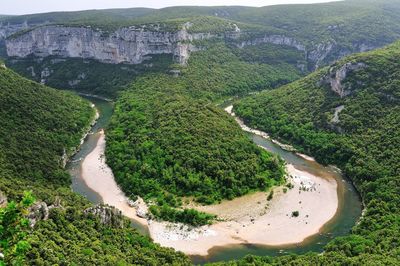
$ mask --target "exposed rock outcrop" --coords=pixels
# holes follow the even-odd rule
[[[106,205],[96,205],[96,206],[89,208],[84,211],[85,215],[93,215],[100,218],[100,221],[102,224],[114,227],[122,228],[124,227],[124,223],[123,218],[121,211],[113,207]]]
[[[28,220],[29,218],[30,226],[33,227],[34,227],[38,221],[45,220],[47,220],[49,216],[49,208],[45,202],[38,202],[34,204],[29,208]]]
[[[238,45],[239,48],[242,48],[246,46],[253,45],[257,45],[265,43],[270,43],[278,45],[284,45],[288,46],[293,47],[300,51],[306,51],[306,47],[297,40],[294,38],[281,35],[265,35],[264,37],[258,38],[253,39],[244,41],[239,44]]]
[[[7,204],[8,203],[6,195],[1,191],[0,192],[0,207],[5,207]]]
[[[329,71],[329,72],[321,81],[322,83],[329,84],[331,88],[332,92],[333,91],[341,97],[344,97],[349,95],[352,93],[352,89],[351,84],[345,84],[344,82],[349,73],[366,67],[367,66],[363,63],[359,62],[360,63],[355,63],[349,62],[338,68],[336,67],[332,67]]]
[[[29,28],[31,26],[27,24],[29,23],[24,22],[26,23],[16,24],[4,23],[0,23],[0,40],[5,39],[11,35],[16,33],[22,30],[25,30]]]
[[[63,208],[61,204],[61,199],[57,197],[52,205],[48,206],[45,202],[41,201],[34,203],[28,210],[28,215],[27,217],[30,223],[30,226],[33,227],[35,226],[37,222],[42,220],[46,220],[49,218],[50,210],[56,208],[64,209]]]
[[[139,198],[135,201],[129,200],[128,201],[129,206],[135,208],[136,210],[136,214],[138,217],[147,219],[149,214],[148,206],[141,197],[137,197]]]
[[[333,50],[337,43],[333,41],[329,41],[325,43],[321,43],[317,45],[313,48],[307,53],[307,59],[314,64],[314,68],[316,69],[320,67],[323,63],[324,61]]]
[[[76,27],[56,26],[55,25],[38,27],[18,36],[12,37],[6,40],[7,54],[12,57],[25,57],[32,55],[39,57],[53,56],[64,57],[88,58],[97,60],[108,63],[120,63],[137,64],[143,62],[149,55],[162,54],[172,54],[178,63],[185,64],[187,61],[191,52],[198,49],[189,42],[196,40],[208,39],[216,36],[208,33],[202,33],[190,34],[184,29],[174,32],[147,31],[142,28],[131,27],[127,28],[121,28],[111,33],[107,33],[88,27]]]
[[[251,45],[257,45],[267,43],[292,47],[304,53],[304,58],[310,63],[309,68],[312,70],[351,53],[368,51],[379,46],[367,43],[354,43],[351,49],[342,46],[333,39],[321,43],[309,44],[294,37],[281,34],[266,34],[261,37],[246,39],[246,33],[234,24],[233,30],[218,34],[210,33],[188,33],[191,23],[185,23],[181,30],[168,32],[162,31],[157,27],[147,28],[143,26],[134,26],[121,28],[111,32],[107,32],[87,26],[78,27],[55,25],[45,25],[33,27],[24,25],[12,25],[4,26],[0,25],[0,39],[22,30],[27,30],[8,38],[6,42],[7,54],[11,57],[19,57],[23,58],[32,55],[41,58],[48,56],[55,56],[61,58],[67,58],[72,57],[76,58],[93,59],[106,63],[118,63],[137,64],[141,63],[152,55],[163,54],[172,54],[175,61],[183,65],[187,63],[191,53],[202,48],[193,45],[195,40],[206,40],[215,38],[224,39],[229,42],[233,41],[237,47],[241,48]],[[79,82],[78,80],[71,80],[72,84]],[[299,66],[300,69],[306,66]]]
[[[266,35],[263,37],[261,37],[243,41],[236,45],[240,48],[252,45],[257,45],[269,43],[278,45],[282,45],[291,47],[296,49],[299,51],[304,52],[305,58],[311,65],[311,70],[314,70],[328,63],[331,63],[332,60],[337,60],[352,53],[357,52],[363,52],[375,49],[380,45],[369,44],[361,42],[362,43],[354,43],[352,46],[352,50],[340,46],[335,40],[331,39],[331,40],[316,44],[312,44],[306,45],[301,41],[293,37],[282,35]],[[304,71],[305,66],[297,66]]]
[[[342,112],[343,111],[345,106],[343,105],[339,105],[341,106],[336,107],[334,113],[334,115],[331,121],[331,123],[332,123],[336,124],[340,122],[339,116],[340,112]]]

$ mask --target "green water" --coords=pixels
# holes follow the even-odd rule
[[[81,164],[84,158],[93,151],[97,144],[98,138],[94,133],[106,128],[110,121],[114,108],[114,103],[100,98],[89,96],[81,96],[94,104],[99,113],[99,118],[89,134],[86,138],[80,149],[78,153],[73,156],[69,162],[66,167],[70,174],[72,178],[72,187],[73,191],[85,197],[94,204],[98,204],[103,203],[102,199],[98,193],[89,188],[82,177],[82,173]],[[148,229],[144,227],[140,224],[132,220],[132,226],[136,229],[143,234],[147,235],[149,234]]]
[[[78,153],[73,156],[69,162],[66,167],[70,174],[72,178],[72,190],[86,197],[90,201],[95,204],[102,203],[101,197],[94,191],[88,187],[81,177],[81,163],[84,158],[95,148],[97,143],[97,139],[93,133],[95,133],[102,129],[106,128],[111,118],[113,111],[114,106],[112,102],[107,101],[94,97],[84,96],[83,98],[87,99],[93,103],[96,107],[99,113],[99,118],[89,134],[86,138]]]
[[[335,178],[338,182],[339,210],[337,214],[329,223],[325,225],[321,233],[311,237],[301,244],[297,245],[274,247],[246,244],[248,245],[236,245],[220,247],[216,247],[210,250],[210,255],[206,257],[194,256],[192,258],[193,262],[197,264],[208,262],[237,259],[249,254],[266,256],[264,255],[276,256],[291,253],[303,254],[310,251],[321,252],[324,246],[334,237],[348,234],[351,228],[354,226],[361,214],[362,209],[362,205],[358,194],[350,182],[342,177],[341,173],[332,167],[325,167],[315,162],[308,161],[291,152],[285,151],[270,141],[255,135],[249,133],[249,137],[257,144],[276,154],[278,154],[287,162],[293,165],[300,170],[304,170],[313,174],[330,178]],[[76,192],[84,196],[94,204],[103,203],[99,195],[88,187],[81,177],[81,162],[95,147],[97,143],[96,137],[92,134],[89,134],[79,152],[72,158],[67,167],[72,177],[72,189]],[[98,98],[85,96],[85,98],[91,101],[96,107],[100,114],[97,124],[92,128],[92,133],[96,132],[107,127],[113,112],[113,103]],[[142,226],[133,222],[132,225],[144,234],[148,234],[148,230]]]

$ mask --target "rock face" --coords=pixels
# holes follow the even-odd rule
[[[49,208],[45,202],[37,202],[29,208],[29,211],[28,218],[30,222],[30,226],[33,227],[34,227],[37,222],[41,220],[47,220],[49,216]]]
[[[333,39],[322,43],[307,45],[296,39],[296,38],[283,35],[265,35],[264,37],[247,40],[243,41],[236,46],[242,48],[252,45],[258,45],[268,43],[279,45],[283,45],[295,48],[299,51],[303,52],[306,60],[311,63],[311,70],[314,70],[327,63],[329,63],[333,60],[336,60],[355,52],[363,52],[375,49],[380,45],[375,45],[364,43],[353,43],[353,50],[349,50],[348,48],[343,48]],[[305,66],[297,66],[301,68]]]
[[[96,206],[89,208],[84,211],[85,215],[93,215],[99,217],[102,224],[114,227],[123,228],[124,226],[124,222],[123,220],[121,211],[113,207],[105,205],[96,205]]]
[[[50,210],[54,208],[61,208],[62,210],[61,202],[60,198],[57,197],[52,205],[48,206],[46,203],[41,201],[34,204],[28,209],[28,214],[27,218],[29,219],[30,225],[32,227],[34,227],[38,221],[45,220],[49,219]]]
[[[276,35],[266,34],[262,37],[246,39],[246,33],[241,31],[237,26],[235,30],[218,34],[206,33],[188,33],[189,25],[185,24],[181,30],[171,32],[146,29],[142,27],[124,27],[110,33],[89,27],[80,27],[49,25],[40,25],[33,28],[29,25],[19,24],[21,25],[0,25],[0,40],[21,30],[28,30],[24,33],[9,37],[6,41],[7,54],[11,57],[18,57],[22,58],[32,55],[40,58],[48,56],[55,56],[61,58],[67,58],[71,57],[98,60],[105,63],[119,63],[136,64],[141,63],[151,55],[162,54],[172,54],[176,62],[185,65],[191,53],[200,49],[193,45],[193,41],[217,38],[224,39],[229,42],[233,41],[237,47],[242,48],[251,45],[257,45],[267,43],[292,47],[304,53],[304,57],[310,64],[312,70],[332,61],[354,52],[361,52],[373,49],[378,46],[365,43],[353,43],[352,49],[341,47],[339,43],[332,39],[322,43],[308,44],[296,38],[284,35]]]
[[[28,29],[31,25],[28,25],[28,23],[17,24],[13,24],[5,23],[7,24],[0,23],[0,40],[4,40],[5,39],[9,36],[22,30],[24,30]]]
[[[140,28],[131,27],[129,28],[121,28],[111,33],[106,33],[86,27],[46,26],[42,26],[20,35],[6,40],[7,54],[12,57],[25,57],[32,55],[39,57],[44,57],[49,56],[87,58],[94,59],[107,63],[120,63],[137,64],[143,62],[149,55],[162,54],[172,54],[177,62],[185,64],[191,52],[197,50],[190,42],[195,40],[212,38],[212,34],[189,34],[185,29],[175,32],[146,31]]]
[[[334,113],[334,115],[331,121],[331,123],[332,123],[336,124],[340,122],[339,116],[340,112],[342,112],[343,111],[345,106],[343,105],[339,105],[341,106],[336,107]]]
[[[326,42],[328,43],[321,43],[317,45],[307,53],[307,59],[315,65],[315,69],[319,68],[323,63],[324,61],[333,50],[336,45],[336,42],[330,41]],[[345,52],[343,55],[338,56],[341,57],[345,56]]]
[[[351,71],[356,71],[365,67],[367,66],[363,63],[359,62],[360,63],[352,63],[350,62],[345,64],[339,68],[332,67],[329,71],[329,73],[323,78],[322,82],[330,85],[332,91],[333,91],[337,94],[342,98],[351,94],[352,93],[352,89],[350,84],[344,84],[343,82]]]
[[[242,48],[249,45],[257,45],[265,43],[270,43],[278,45],[284,45],[288,46],[293,47],[300,51],[306,51],[306,47],[294,38],[281,35],[265,35],[265,36],[261,38],[257,38],[250,40],[244,41],[239,44],[238,47]]]
[[[6,195],[1,191],[0,192],[0,207],[5,207],[7,204],[8,203]]]
[[[130,206],[135,208],[136,210],[136,214],[138,217],[147,219],[148,217],[149,212],[147,204],[144,201],[141,197],[137,197],[139,198],[135,201],[134,202],[130,201],[128,203]]]

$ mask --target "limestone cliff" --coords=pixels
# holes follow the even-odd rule
[[[347,84],[346,85],[345,80],[349,73],[353,72],[351,71],[356,71],[365,67],[367,66],[365,64],[360,62],[356,63],[349,62],[339,67],[334,67],[330,68],[329,72],[321,81],[321,82],[329,85],[332,91],[333,91],[341,97],[344,97],[349,95],[352,93],[352,89],[351,84]]]
[[[105,225],[111,226],[119,228],[123,228],[124,226],[124,221],[122,217],[123,217],[121,211],[113,207],[106,205],[96,205],[85,210],[84,213],[85,215],[89,216],[91,215],[99,218],[101,223]]]
[[[314,70],[322,66],[332,62],[341,58],[347,55],[357,52],[363,52],[375,49],[380,46],[362,42],[353,44],[352,49],[347,48],[343,47],[337,42],[333,39],[323,42],[315,44],[309,44],[307,45],[302,41],[293,37],[282,35],[264,35],[266,36],[251,39],[240,42],[237,45],[237,47],[242,48],[252,45],[256,45],[265,44],[269,43],[279,45],[283,45],[295,48],[299,51],[304,52],[305,59],[310,63],[310,70]]]
[[[249,45],[257,45],[265,43],[270,43],[278,45],[284,45],[288,46],[293,47],[300,51],[306,51],[306,47],[297,40],[294,38],[282,35],[265,35],[265,36],[244,41],[239,44],[238,43],[238,47],[242,48]]]
[[[25,30],[29,28],[31,26],[27,24],[29,23],[24,22],[26,23],[19,24],[1,23],[0,24],[0,41],[5,39],[11,35],[16,33],[22,30]]]
[[[108,33],[88,27],[72,27],[51,25],[39,27],[22,34],[16,36],[12,36],[6,40],[7,54],[12,57],[25,57],[32,55],[39,57],[53,56],[64,57],[74,57],[95,59],[107,63],[120,63],[137,64],[143,62],[149,55],[160,54],[173,54],[177,62],[185,64],[191,52],[197,49],[190,42],[194,40],[213,38],[211,34],[190,34],[184,29],[174,32],[148,31],[138,27],[121,28],[113,32]]]
[[[313,70],[351,53],[367,51],[377,47],[367,43],[355,43],[350,49],[343,47],[333,39],[320,43],[307,43],[303,40],[285,35],[276,35],[266,34],[261,37],[252,38],[238,28],[234,31],[217,34],[205,33],[189,33],[186,23],[181,30],[168,32],[154,29],[150,30],[140,26],[123,27],[112,32],[107,32],[87,26],[78,27],[55,25],[46,25],[30,28],[22,24],[17,26],[7,26],[0,25],[0,39],[8,36],[23,29],[27,30],[10,36],[6,41],[7,54],[11,57],[18,57],[22,58],[32,55],[38,57],[54,56],[65,58],[73,57],[98,60],[105,63],[116,63],[139,64],[152,55],[161,54],[172,54],[176,62],[185,65],[192,52],[201,49],[193,44],[195,40],[206,40],[216,38],[235,43],[238,48],[243,48],[247,46],[268,43],[292,47],[304,53],[304,58],[309,64],[309,69]]]

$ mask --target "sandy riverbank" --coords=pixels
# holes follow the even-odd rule
[[[150,233],[154,241],[164,246],[171,247],[191,255],[207,255],[210,248],[217,246],[248,243],[273,246],[298,243],[302,242],[308,237],[318,233],[324,224],[334,217],[338,207],[337,184],[335,179],[330,180],[318,177],[297,169],[288,164],[287,169],[289,176],[288,180],[295,186],[291,189],[287,189],[287,193],[283,193],[283,187],[275,188],[273,200],[268,201],[266,192],[259,192],[229,201],[225,201],[217,205],[196,207],[196,209],[216,214],[225,221],[193,230],[182,230],[179,226],[166,223],[150,223]],[[291,216],[294,211],[300,212],[298,217]]]
[[[129,206],[127,198],[118,186],[114,178],[112,171],[106,163],[104,154],[105,148],[105,135],[103,129],[97,133],[95,133],[98,137],[96,148],[83,160],[81,167],[82,167],[82,177],[87,185],[89,187],[100,195],[104,203],[117,208],[122,211],[123,215],[127,217],[135,220],[144,225],[147,225],[147,220],[139,217],[136,214],[136,209]]]
[[[208,226],[192,229],[182,225],[165,222],[148,221],[136,215],[136,209],[129,206],[126,197],[119,188],[115,181],[111,170],[104,161],[105,140],[104,131],[98,133],[98,141],[95,149],[82,161],[82,176],[88,186],[99,194],[105,203],[120,209],[124,215],[139,222],[143,225],[149,227],[150,235],[156,243],[181,251],[189,255],[207,255],[210,249],[217,246],[248,243],[264,245],[279,245],[299,243],[310,236],[316,234],[329,220],[333,218],[337,210],[338,204],[337,184],[334,178],[319,177],[297,169],[291,165],[287,165],[288,181],[295,186],[284,193],[284,187],[275,188],[273,200],[268,201],[266,192],[260,192],[248,195],[229,201],[225,201],[218,205],[206,206],[192,206],[199,210],[216,214],[225,221]],[[299,211],[299,217],[291,217],[294,211]]]

